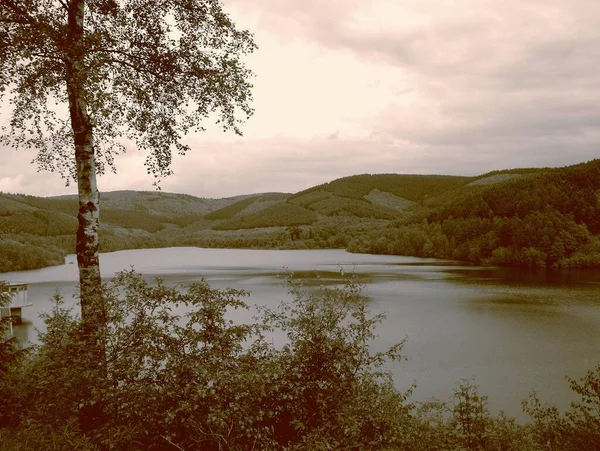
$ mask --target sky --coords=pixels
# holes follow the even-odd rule
[[[208,131],[184,138],[192,149],[186,156],[174,157],[174,174],[162,182],[162,190],[214,198],[261,192],[294,192],[347,175],[367,173],[400,173],[474,175],[497,169],[570,165],[600,157],[600,2],[593,0],[223,0],[225,8],[238,26],[252,31],[259,48],[246,62],[255,73],[253,92],[255,113],[243,127],[244,137],[226,134],[207,123]],[[75,194],[73,183],[69,188],[57,173],[37,172],[33,151],[0,148],[0,191],[42,195]],[[116,158],[117,173],[99,177],[100,190],[153,190],[153,178],[145,173],[144,154],[132,151]]]

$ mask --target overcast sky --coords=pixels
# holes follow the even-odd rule
[[[600,1],[594,0],[224,0],[225,6],[238,26],[251,30],[260,49],[247,60],[254,73],[254,116],[243,126],[244,137],[228,136],[215,129],[185,138],[193,149],[187,156],[174,158],[174,175],[162,182],[163,191],[186,193],[204,197],[219,197],[258,192],[294,192],[343,176],[364,173],[424,173],[472,175],[503,168],[568,165],[600,157]],[[57,174],[36,172],[32,152],[0,149],[0,190],[40,195],[75,193]],[[98,179],[101,192],[122,189],[153,190],[152,180],[143,167],[145,155],[132,152],[117,158],[117,175],[109,174]]]

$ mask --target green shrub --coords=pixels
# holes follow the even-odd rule
[[[359,286],[350,280],[344,289],[324,290],[309,294],[292,282],[290,286],[295,300],[274,310],[264,309],[253,324],[236,324],[227,319],[228,310],[248,308],[242,300],[246,293],[238,290],[214,290],[204,281],[183,288],[149,285],[138,273],[124,272],[106,289],[106,363],[98,363],[98,354],[89,348],[78,319],[56,299],[55,311],[46,318],[47,331],[41,335],[41,344],[2,388],[13,389],[11,419],[15,435],[3,430],[2,437],[17,436],[35,448],[74,449],[215,449],[379,449],[401,443],[410,407],[405,404],[406,395],[397,391],[382,365],[387,361],[400,359],[401,344],[384,353],[371,353],[369,345],[381,316],[370,316]],[[287,334],[287,343],[276,346],[264,337],[275,329]]]
[[[542,405],[535,392],[531,394],[529,400],[523,402],[523,409],[532,418],[532,435],[539,449],[557,451],[584,451],[600,449],[600,364],[595,369],[591,370],[579,381],[568,377],[570,387],[581,398],[571,404],[571,409],[562,416],[556,407],[551,405]]]
[[[396,390],[387,364],[401,361],[402,342],[383,352],[372,352],[371,345],[383,315],[371,315],[360,285],[350,277],[343,288],[306,290],[290,276],[288,284],[293,301],[281,303],[277,308],[260,307],[256,318],[240,325],[227,318],[232,309],[247,309],[244,290],[216,290],[203,281],[184,287],[168,287],[159,282],[152,286],[140,275],[132,271],[120,273],[105,292],[106,327],[101,329],[107,356],[102,360],[75,316],[56,294],[53,313],[45,317],[46,331],[29,356],[18,355],[14,342],[0,342],[0,449],[159,450],[175,449],[230,450],[434,450],[555,451],[600,449],[600,365],[579,381],[568,379],[572,389],[581,398],[562,416],[556,407],[542,405],[535,393],[522,405],[532,422],[523,426],[502,413],[494,418],[487,409],[487,397],[481,395],[470,381],[460,383],[449,402],[434,401],[418,405],[408,402],[409,393]]]

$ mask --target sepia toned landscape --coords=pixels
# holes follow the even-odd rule
[[[0,0],[0,450],[221,450],[600,451],[600,71],[598,50],[600,7],[590,0],[515,1],[195,0],[143,2],[136,0]]]

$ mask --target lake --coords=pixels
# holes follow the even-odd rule
[[[118,271],[132,267],[150,278],[160,277],[168,284],[190,283],[204,277],[215,287],[233,287],[252,291],[248,303],[274,306],[288,297],[284,283],[286,269],[306,279],[307,284],[341,284],[340,270],[355,272],[366,287],[365,293],[370,299],[373,313],[387,312],[387,319],[378,330],[379,336],[373,348],[383,349],[407,337],[404,353],[408,360],[391,367],[397,386],[402,389],[416,383],[412,400],[448,399],[461,379],[473,378],[481,393],[489,396],[489,409],[495,414],[501,409],[520,419],[525,419],[519,403],[535,388],[543,401],[554,403],[564,410],[574,398],[565,379],[566,375],[578,378],[600,363],[600,271],[521,270],[512,268],[485,268],[452,261],[395,256],[351,254],[341,250],[267,250],[168,248],[162,249],[132,250],[101,254],[101,262],[104,279],[110,278]],[[16,331],[24,343],[36,342],[36,329],[44,326],[38,314],[52,310],[51,297],[57,288],[72,305],[78,273],[74,255],[69,255],[65,265],[29,271],[0,274],[0,280],[29,283],[29,299],[35,304],[23,311],[24,323]]]

